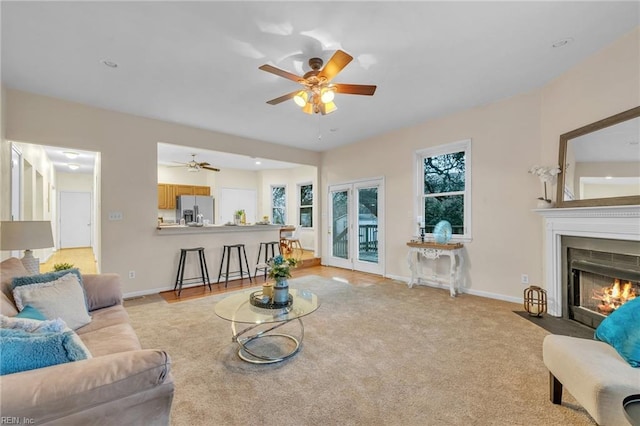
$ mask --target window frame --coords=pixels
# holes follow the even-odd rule
[[[271,223],[275,225],[274,209],[283,209],[283,221],[282,225],[286,225],[287,221],[287,184],[271,184],[270,187],[270,209]],[[274,188],[284,188],[284,207],[275,207],[273,193]]]
[[[463,140],[432,147],[416,150],[414,154],[414,177],[415,175],[414,188],[415,199],[414,206],[414,224],[413,228],[416,232],[416,235],[420,235],[420,225],[424,211],[424,201],[427,197],[424,193],[424,158],[459,152],[463,151],[465,154],[465,190],[461,191],[464,201],[463,222],[464,230],[464,234],[452,234],[451,242],[468,242],[472,241],[472,177],[471,169],[472,157],[472,139]],[[432,239],[434,233],[426,233],[425,236]]]
[[[312,182],[306,182],[304,183],[298,183],[297,186],[297,222],[301,229],[314,229],[314,203],[315,195],[314,186]],[[302,196],[301,192],[303,186],[310,186],[312,195],[311,204],[307,205],[302,205]],[[311,209],[311,226],[309,227],[302,225],[301,220],[301,214],[303,208],[307,208]]]

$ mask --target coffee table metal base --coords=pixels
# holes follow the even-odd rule
[[[284,321],[273,324],[258,324],[252,325],[238,332],[236,326],[237,323],[232,321],[231,326],[233,335],[232,340],[239,345],[238,354],[239,358],[247,362],[255,364],[269,364],[283,361],[295,355],[300,349],[304,333],[304,327],[300,318]],[[300,336],[296,337],[286,333],[274,333],[274,331],[285,325],[290,323],[297,320],[300,328]],[[265,351],[260,351],[260,345],[254,345],[253,343],[265,341],[263,340],[270,340],[274,342],[278,349],[282,350],[278,353],[268,353]],[[271,326],[263,330],[256,331],[259,327],[265,325]],[[282,341],[289,344],[283,344]]]

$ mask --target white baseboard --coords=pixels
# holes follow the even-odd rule
[[[123,293],[123,299],[134,298],[159,293],[164,291],[173,290],[175,284],[170,284],[166,287],[161,287],[152,289],[148,289],[139,291],[127,292]],[[197,287],[203,285],[200,281],[200,283],[183,284],[182,288],[183,290],[192,287]],[[234,277],[233,279],[231,278],[228,280],[229,282],[240,279],[239,277]],[[217,285],[216,283],[212,282],[211,283],[212,286]],[[221,282],[222,285],[222,279]]]
[[[472,289],[464,288],[460,290],[460,294],[461,293],[499,300],[510,302],[514,303],[523,304],[523,297],[518,297],[508,296],[500,294],[478,290]],[[407,283],[411,282],[409,277],[400,276],[396,275],[389,274],[385,277],[395,280],[401,281]],[[436,288],[445,289],[449,290],[449,284],[444,284],[427,283],[423,284],[418,284],[421,285]]]

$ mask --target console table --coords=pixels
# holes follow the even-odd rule
[[[416,284],[421,284],[422,282],[440,285],[448,283],[451,297],[456,297],[456,289],[460,289],[459,279],[463,264],[463,259],[461,252],[464,246],[460,243],[440,244],[433,242],[408,242],[409,251],[407,258],[411,272],[411,279],[408,284],[409,288]],[[436,260],[442,256],[448,256],[450,260],[450,271],[448,281],[439,278],[436,274],[426,277],[422,272],[422,264],[421,260]]]

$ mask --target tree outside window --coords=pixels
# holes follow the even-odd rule
[[[272,222],[274,224],[279,224],[284,225],[286,222],[286,186],[272,186],[271,189]]]
[[[309,184],[307,185],[300,185],[299,188],[299,223],[301,227],[305,228],[309,228],[313,227],[313,185]]]
[[[420,211],[426,234],[432,234],[436,224],[442,220],[446,220],[452,224],[453,234],[465,238],[470,238],[470,169],[470,141],[463,142],[429,149],[419,152],[420,168],[420,187],[421,204]]]

